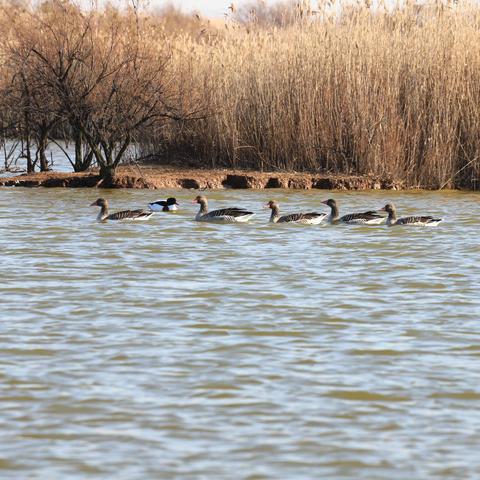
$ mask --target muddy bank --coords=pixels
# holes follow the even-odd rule
[[[319,174],[240,171],[222,170],[183,169],[164,167],[144,166],[140,167],[119,167],[115,187],[120,188],[145,188],[149,189],[172,188],[201,189],[220,189],[224,188],[247,189],[281,188],[290,189],[303,189],[354,190],[383,189],[398,190],[404,188],[402,183],[393,179],[370,176],[358,176]],[[62,173],[54,172],[38,173],[7,178],[0,178],[0,186],[41,187],[67,187],[72,188],[95,187],[102,187],[102,182],[97,171],[93,170],[88,172],[76,173]]]

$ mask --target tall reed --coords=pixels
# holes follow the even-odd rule
[[[409,186],[478,188],[480,178],[480,10],[475,5],[437,4],[420,6],[411,4],[393,11],[372,11],[367,6],[343,11],[342,15],[330,13],[325,9],[282,28],[228,23],[223,33],[205,41],[189,36],[175,38],[172,66],[178,77],[202,98],[206,114],[204,119],[185,127],[177,124],[156,134],[153,151],[161,154],[162,161],[170,161],[172,157],[187,159],[189,163],[197,166],[371,174],[396,177]]]

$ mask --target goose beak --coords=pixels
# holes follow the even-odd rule
[[[327,205],[328,203],[327,204],[328,200],[323,200],[325,201],[321,201],[321,203]]]
[[[378,211],[385,212],[386,211],[385,207],[378,209]]]
[[[90,206],[96,206],[96,204],[97,206],[96,201],[92,203],[91,202]]]
[[[263,209],[266,209],[270,207],[268,206],[270,205],[266,204],[264,206],[263,204]]]

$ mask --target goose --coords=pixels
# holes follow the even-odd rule
[[[128,210],[120,211],[115,213],[109,214],[109,209],[107,200],[103,198],[99,198],[89,206],[95,206],[102,207],[97,217],[97,221],[101,222],[105,222],[108,220],[119,220],[142,221],[147,220],[155,213],[146,211],[141,209],[137,210]]]
[[[228,208],[216,210],[208,212],[208,204],[206,196],[197,196],[193,201],[193,203],[199,203],[200,208],[195,218],[196,221],[207,222],[243,223],[247,222],[254,214],[254,213],[241,208]]]
[[[175,198],[171,197],[164,200],[158,200],[154,202],[148,204],[148,205],[150,209],[151,210],[155,212],[166,212],[179,210],[178,209],[179,204],[177,202]]]
[[[375,225],[383,223],[386,218],[376,213],[376,211],[369,211],[361,213],[357,213],[349,214],[339,217],[339,210],[336,201],[333,199],[329,199],[327,200],[320,202],[327,205],[331,208],[331,212],[328,218],[328,222],[331,224],[336,224],[341,223],[348,224],[352,224]]]
[[[396,209],[393,204],[389,203],[379,211],[384,211],[388,213],[388,217],[386,223],[389,226],[400,225],[423,226],[436,226],[443,220],[438,218],[434,218],[431,216],[415,216],[405,217],[397,219],[396,214]]]
[[[308,212],[310,213],[295,213],[283,216],[280,216],[279,211],[279,205],[275,200],[271,200],[263,208],[269,208],[272,210],[270,218],[270,223],[296,223],[308,225],[316,225],[321,223],[328,215],[324,213]]]

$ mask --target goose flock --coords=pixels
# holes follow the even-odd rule
[[[413,216],[397,218],[395,206],[391,203],[377,210],[347,214],[340,217],[337,203],[333,198],[320,202],[330,207],[330,214],[314,212],[302,213],[293,213],[281,216],[278,202],[271,200],[263,207],[271,210],[270,223],[293,223],[309,225],[318,225],[325,220],[330,224],[380,225],[384,223],[388,226],[436,226],[443,220],[429,216]],[[144,221],[149,219],[157,212],[169,212],[177,210],[179,205],[175,198],[171,197],[165,200],[158,200],[148,204],[149,210],[140,209],[134,210],[124,210],[110,214],[107,199],[99,198],[90,205],[100,207],[100,211],[97,217],[98,222],[117,221]],[[207,199],[204,195],[199,195],[192,201],[200,206],[199,210],[195,217],[196,221],[202,222],[225,223],[246,223],[256,214],[244,208],[232,207],[209,211]],[[383,216],[376,212],[386,212],[388,216]]]

